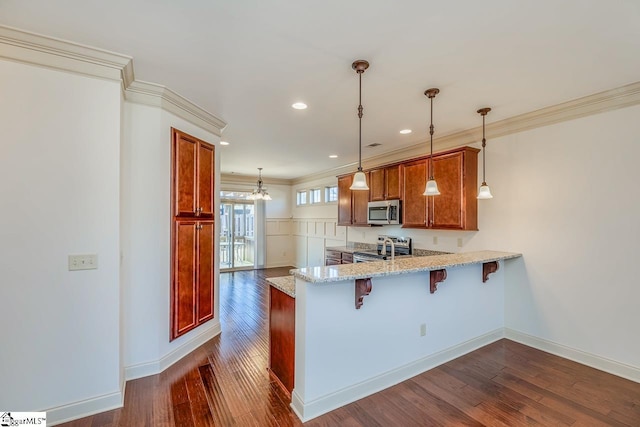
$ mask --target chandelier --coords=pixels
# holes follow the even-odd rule
[[[259,174],[257,184],[257,188],[253,190],[252,194],[246,197],[249,200],[272,200],[271,197],[263,186],[263,180],[262,182],[261,172],[263,168],[258,168]]]

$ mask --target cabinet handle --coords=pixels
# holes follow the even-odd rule
[[[197,207],[199,208],[196,208],[195,212],[195,216],[199,216],[202,213],[203,209],[202,207]]]
[[[200,224],[196,225],[196,230],[200,230],[204,227]]]

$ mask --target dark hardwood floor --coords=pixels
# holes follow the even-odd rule
[[[640,426],[640,384],[630,381],[503,339],[390,388],[310,421],[304,426],[483,426],[543,425],[548,426]],[[289,402],[277,386],[270,381],[266,370],[268,361],[267,296],[268,287],[264,278],[286,275],[288,268],[222,273],[220,287],[222,333],[161,374],[127,382],[124,407],[64,424],[68,427],[130,426],[302,426],[289,407]]]

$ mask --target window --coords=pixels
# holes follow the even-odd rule
[[[309,200],[310,204],[314,204],[321,203],[321,193],[320,189],[313,189],[309,191]]]
[[[325,202],[336,202],[338,199],[338,187],[336,186],[328,186],[330,187],[325,187]]]
[[[298,206],[301,205],[305,205],[307,202],[307,191],[305,190],[300,190],[302,191],[297,191],[296,203]]]

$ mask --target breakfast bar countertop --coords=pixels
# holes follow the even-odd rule
[[[466,265],[490,262],[521,257],[520,253],[485,250],[472,252],[427,256],[416,256],[397,259],[393,261],[378,261],[361,263],[311,267],[293,269],[289,272],[295,277],[311,283],[326,283],[357,279],[387,276],[442,269]]]
[[[294,276],[282,276],[280,277],[276,277],[266,278],[266,281],[270,283],[270,285],[283,292],[291,297],[295,298],[295,280]]]

